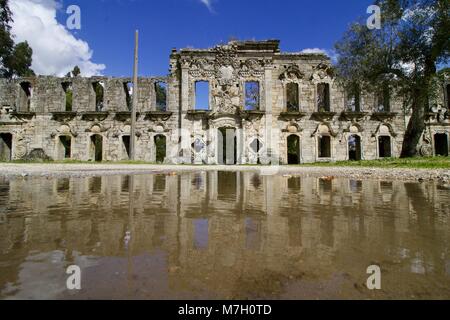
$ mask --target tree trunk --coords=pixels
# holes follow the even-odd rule
[[[412,115],[406,130],[402,147],[401,158],[413,157],[417,155],[417,148],[420,139],[425,129],[425,114],[426,104],[422,94],[417,89],[414,93],[412,104]]]
[[[428,110],[428,103],[430,84],[432,78],[436,73],[436,68],[434,59],[431,57],[426,57],[425,61],[424,76],[422,80],[418,82],[413,90],[412,99],[412,115],[406,130],[402,147],[401,158],[405,158],[417,156],[418,152],[417,148],[421,137],[426,128],[425,121],[425,115]]]

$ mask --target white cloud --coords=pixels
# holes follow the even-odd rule
[[[12,32],[15,36],[15,42],[27,41],[33,50],[33,59],[32,68],[37,74],[63,76],[73,69],[76,64],[80,67],[83,76],[99,75],[106,67],[105,65],[92,62],[92,57],[93,53],[87,42],[76,38],[67,30],[65,26],[59,23],[56,18],[56,13],[61,3],[54,0],[15,0],[10,2],[10,7],[13,14],[14,23],[12,25]]]
[[[310,54],[327,54],[325,50],[317,48],[308,48],[303,50],[302,49],[301,53]]]
[[[337,54],[334,50],[330,50],[317,48],[308,48],[303,50],[302,49],[301,53],[310,54],[324,54],[328,56],[334,64],[335,63],[336,63],[338,59],[338,55]]]
[[[200,0],[200,2],[206,6],[211,13],[214,13],[214,9],[212,5],[213,0]]]

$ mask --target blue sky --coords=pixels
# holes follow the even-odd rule
[[[313,1],[301,0],[214,0],[207,6],[207,0],[72,0],[65,0],[57,12],[57,21],[64,25],[67,18],[65,10],[71,3],[81,7],[82,29],[72,33],[76,38],[86,41],[93,52],[92,61],[107,66],[101,73],[112,76],[129,76],[132,71],[133,42],[134,30],[140,29],[140,63],[139,74],[144,76],[168,74],[168,59],[172,48],[194,47],[203,48],[211,47],[221,42],[226,42],[232,37],[242,40],[280,39],[282,51],[300,51],[307,48],[319,48],[329,50],[333,48],[334,44],[342,35],[350,23],[361,17],[367,17],[366,10],[373,0],[317,0]]]

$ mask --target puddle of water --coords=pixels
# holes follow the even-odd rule
[[[152,175],[49,179],[39,178],[0,179],[0,299],[282,299],[392,299],[450,299],[450,192],[440,189],[433,183],[423,184],[369,180],[329,179],[289,176],[260,176],[251,172],[197,172],[177,175]],[[82,270],[82,291],[69,291],[66,287],[66,267],[77,264]],[[382,271],[381,290],[369,291],[366,286],[368,265],[380,265]]]

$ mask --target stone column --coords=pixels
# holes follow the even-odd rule
[[[277,145],[278,141],[278,137],[273,137],[273,130],[272,97],[272,92],[273,88],[272,83],[272,65],[266,66],[264,79],[265,83],[264,87],[265,91],[265,142],[266,150],[271,149],[271,162],[273,163],[275,159],[274,156],[274,152],[278,149]]]
[[[183,129],[189,128],[188,120],[185,118],[190,105],[189,100],[190,102],[189,87],[189,77],[188,68],[183,66],[181,70],[181,104],[180,121],[179,119],[180,127],[180,132],[179,136],[181,137],[181,145],[178,147],[183,150],[182,159],[180,159],[182,163],[190,163],[191,161],[190,152],[187,151],[190,150],[190,137],[185,133],[183,134]]]

